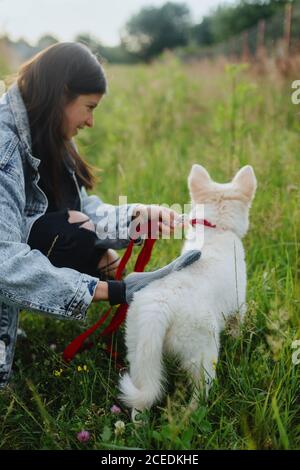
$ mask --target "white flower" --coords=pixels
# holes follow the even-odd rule
[[[116,422],[114,426],[115,426],[115,433],[118,437],[118,435],[122,435],[124,433],[125,429],[125,424],[124,422],[119,420],[119,421]]]

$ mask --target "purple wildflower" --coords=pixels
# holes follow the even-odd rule
[[[119,414],[121,413],[121,409],[116,405],[113,405],[111,408],[112,415],[113,414]]]
[[[86,442],[89,441],[90,437],[90,433],[88,431],[84,430],[81,431],[77,433],[77,437],[78,441],[82,442]]]

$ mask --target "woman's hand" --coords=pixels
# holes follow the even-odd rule
[[[134,213],[135,218],[132,224],[131,230],[131,237],[136,238],[146,236],[149,234],[151,238],[157,238],[162,235],[164,239],[172,235],[176,229],[186,228],[188,223],[184,215],[163,206],[155,205],[141,205],[136,206]],[[138,237],[133,236],[134,228]],[[149,231],[149,224],[150,226],[150,234]]]

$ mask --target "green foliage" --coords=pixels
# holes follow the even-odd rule
[[[161,53],[165,49],[171,49],[188,44],[189,30],[191,23],[189,9],[185,4],[178,4],[169,2],[161,7],[148,7],[144,8],[127,22],[125,29],[125,33],[123,37],[123,41],[129,50],[142,60],[147,61]]]
[[[206,16],[202,19],[201,23],[195,25],[191,27],[191,40],[197,44],[199,45],[206,46],[212,45],[214,41],[213,29],[212,27],[213,21],[213,17],[210,17]]]
[[[259,0],[254,1],[252,0],[242,0],[235,6],[226,6],[218,7],[213,17],[211,29],[215,42],[225,41],[232,36],[236,35],[245,30],[248,29],[257,24],[259,20],[268,18],[274,14],[278,9],[284,7],[282,6],[288,2],[285,0],[274,0],[262,2]]]
[[[255,26],[260,20],[269,18],[285,6],[288,0],[242,0],[233,4],[219,6],[209,16],[205,17],[200,24],[194,26],[192,30],[192,36],[197,44],[203,46],[226,41],[231,37],[239,34],[243,31]]]
[[[107,307],[105,302],[90,306],[87,324],[57,320],[28,312],[21,312],[20,326],[27,332],[27,338],[18,339],[13,376],[9,387],[0,393],[0,449],[158,449],[300,449],[300,366],[292,363],[292,342],[300,337],[299,310],[300,287],[299,272],[299,183],[300,127],[298,106],[292,105],[290,84],[278,79],[273,75],[256,78],[247,67],[204,64],[182,65],[171,54],[165,54],[160,62],[151,66],[111,67],[107,69],[110,93],[105,97],[96,113],[94,128],[82,131],[77,142],[82,153],[90,163],[102,168],[102,182],[90,193],[97,193],[107,202],[117,204],[119,194],[128,195],[128,202],[188,204],[187,176],[193,163],[203,164],[218,182],[228,182],[243,164],[253,164],[258,180],[258,188],[251,212],[249,232],[244,241],[246,251],[248,278],[247,300],[248,311],[241,329],[234,323],[229,323],[222,337],[220,358],[217,367],[217,376],[207,402],[199,395],[199,408],[193,413],[187,409],[191,392],[186,376],[170,357],[167,369],[170,386],[167,397],[150,411],[142,414],[140,427],[132,424],[128,410],[122,407],[120,415],[111,413],[111,405],[117,404],[119,371],[114,360],[107,355],[101,341],[92,349],[81,352],[70,365],[63,363],[61,353],[73,338],[97,320]],[[179,254],[182,242],[178,240],[160,240],[155,247],[148,269],[160,268]],[[123,328],[114,339],[114,348],[125,362],[124,333]],[[90,431],[91,437],[87,443],[78,442],[75,434],[83,429]],[[125,425],[124,430],[116,432],[116,422],[122,420]]]
[[[51,35],[47,34],[40,37],[37,43],[37,48],[40,50],[44,49],[58,42],[59,42],[58,39]]]

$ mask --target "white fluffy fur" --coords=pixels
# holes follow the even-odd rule
[[[162,359],[163,353],[175,353],[179,358],[183,366],[190,374],[195,386],[194,401],[197,396],[197,387],[204,388],[207,394],[215,374],[215,368],[219,353],[220,335],[226,320],[230,315],[238,313],[242,319],[245,311],[246,283],[246,269],[241,238],[246,234],[248,227],[248,213],[256,188],[256,179],[251,166],[244,166],[229,184],[220,184],[213,182],[205,169],[199,165],[193,165],[188,180],[193,209],[198,204],[204,204],[205,218],[218,227],[214,228],[204,227],[204,243],[202,247],[199,239],[185,241],[182,252],[192,249],[199,249],[203,252],[200,260],[188,267],[154,282],[136,294],[128,312],[126,327],[126,342],[130,367],[130,374],[125,374],[120,381],[121,398],[126,405],[134,409],[141,410],[151,407],[163,395],[163,368]],[[191,232],[196,229],[191,227]]]

